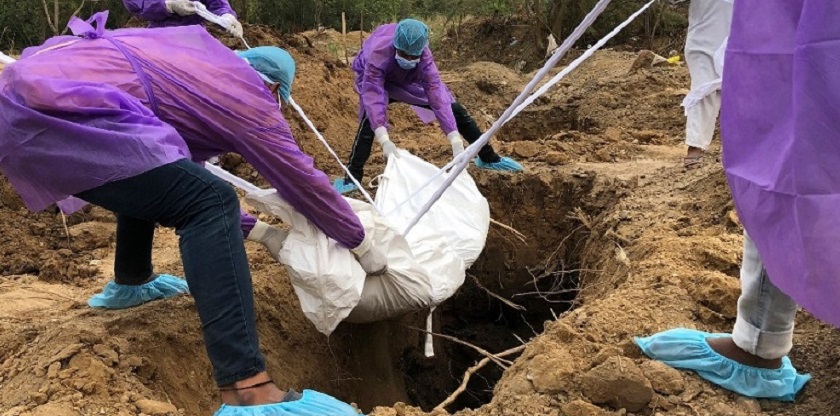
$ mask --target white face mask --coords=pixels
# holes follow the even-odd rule
[[[409,70],[413,69],[416,67],[420,60],[420,58],[419,58],[415,60],[409,60],[404,58],[397,53],[395,56],[396,60],[398,64],[402,69]]]

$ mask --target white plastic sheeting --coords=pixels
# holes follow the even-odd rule
[[[439,169],[404,150],[400,150],[400,158],[390,156],[384,174],[380,176],[375,202],[380,212],[388,213],[383,217],[379,215],[376,208],[365,202],[346,198],[375,244],[388,257],[388,272],[380,276],[367,276],[351,252],[330,239],[272,190],[258,190],[211,168],[216,173],[249,192],[245,201],[261,212],[274,215],[290,226],[290,233],[279,255],[288,272],[304,313],[320,332],[329,335],[341,321],[362,323],[384,320],[412,312],[435,307],[453,295],[464,282],[466,269],[474,263],[484,248],[490,224],[489,205],[470,176],[465,172],[460,174],[438,203],[422,218],[411,235],[405,237],[399,232],[413,217],[417,208],[436,188],[430,187],[424,192],[414,193],[424,180]],[[439,178],[441,184],[448,178],[444,176]]]

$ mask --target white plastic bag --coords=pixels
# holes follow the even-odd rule
[[[463,283],[467,267],[473,263],[483,249],[489,227],[489,206],[468,174],[463,173],[441,199],[405,238],[400,233],[416,213],[415,207],[422,204],[435,189],[436,182],[420,192],[405,204],[400,205],[435,172],[438,168],[402,150],[400,158],[390,157],[375,198],[381,212],[394,211],[385,217],[379,216],[370,204],[350,198],[346,199],[377,246],[387,254],[389,272],[380,276],[367,276],[350,251],[330,239],[272,190],[250,191],[245,201],[261,212],[276,215],[292,228],[280,254],[281,262],[286,266],[305,315],[321,333],[329,335],[341,321],[362,323],[384,320],[411,312],[434,307],[453,295]]]
[[[467,269],[472,265],[483,250],[489,230],[490,219],[489,204],[465,169],[441,197],[439,201],[426,213],[407,237],[410,242],[422,242],[426,244],[438,239],[445,241],[463,260]],[[411,154],[404,150],[400,150],[400,158],[389,158],[384,174],[380,178],[375,200],[380,211],[394,224],[406,226],[441,185],[446,181],[448,174],[441,175],[429,186],[424,189],[417,191],[431,177],[438,171],[437,167]]]
[[[277,216],[285,223],[292,227],[280,253],[280,261],[287,266],[293,287],[300,301],[301,307],[306,317],[316,326],[317,330],[325,334],[330,334],[340,322],[346,318],[360,301],[366,274],[351,252],[338,245],[336,241],[330,239],[278,195],[274,189],[251,192],[246,197],[247,202],[261,212]]]

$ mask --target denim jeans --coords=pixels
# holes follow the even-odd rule
[[[744,243],[743,260],[741,268],[741,295],[738,301],[738,312],[733,333],[733,341],[742,349],[750,353],[766,359],[776,359],[787,355],[792,347],[794,321],[798,306],[792,299],[783,293],[769,280],[755,245],[748,235],[744,232]]]
[[[348,169],[360,183],[364,175],[364,167],[371,154],[374,137],[374,132],[366,114],[360,124],[351,152]],[[483,133],[479,128],[475,121],[461,104],[454,102],[452,106],[453,113],[458,131],[468,143],[472,144],[480,138]],[[493,149],[489,143],[484,145],[477,155],[484,163],[492,163],[499,162],[501,158]],[[431,108],[428,106],[420,106],[418,107]]]
[[[201,321],[205,344],[213,369],[215,381],[220,385],[227,385],[254,375],[265,370],[265,362],[261,353],[255,324],[253,290],[240,223],[239,197],[229,185],[192,161],[183,159],[130,178],[113,182],[78,194],[79,198],[117,213],[119,219],[118,230],[133,229],[143,231],[146,238],[152,235],[154,222],[176,229],[186,277]],[[151,239],[144,238],[133,247],[139,262],[145,264],[151,257]]]
[[[117,284],[134,286],[143,284],[155,277],[152,264],[152,250],[155,226],[155,222],[132,217],[125,215],[117,214],[116,246],[114,268],[114,280]],[[243,235],[246,239],[256,223],[256,218],[240,210],[241,230]]]

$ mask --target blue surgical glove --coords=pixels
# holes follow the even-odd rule
[[[519,163],[508,157],[502,157],[499,162],[490,163],[486,163],[480,160],[480,158],[475,158],[474,161],[475,165],[482,169],[499,171],[519,172],[525,170]]]
[[[729,334],[714,334],[688,329],[678,328],[662,332],[646,338],[635,338],[636,343],[646,355],[675,368],[694,371],[701,377],[719,386],[748,397],[772,399],[783,401],[793,401],[796,395],[810,379],[810,375],[799,375],[788,357],[783,357],[781,369],[765,369],[748,366],[725,357],[713,350],[707,342],[705,338],[729,337]]]
[[[224,404],[215,412],[213,416],[332,416],[359,416],[359,412],[351,406],[328,395],[310,390],[304,390],[301,397],[297,400],[266,405],[250,406],[235,406]]]
[[[89,306],[95,308],[118,309],[130,308],[151,301],[159,299],[170,298],[182,294],[189,293],[189,289],[186,281],[182,279],[166,274],[161,274],[151,281],[141,285],[124,285],[118,284],[113,281],[108,282],[101,292],[91,297],[88,301]]]

